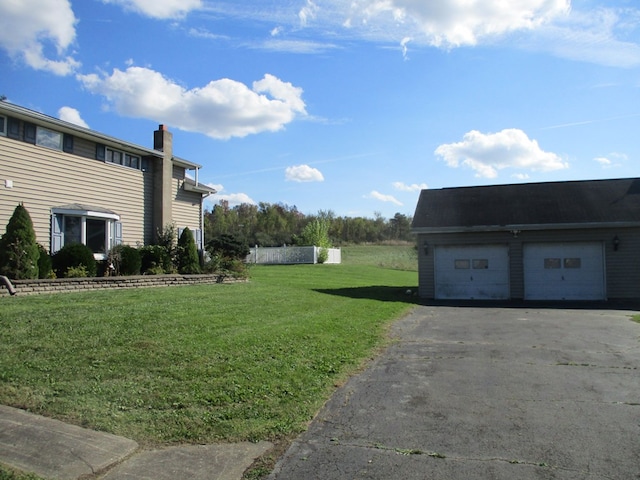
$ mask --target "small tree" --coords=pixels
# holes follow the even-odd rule
[[[182,274],[196,274],[201,272],[199,257],[196,245],[191,231],[187,226],[183,231],[178,240],[177,253],[177,260],[178,272]]]
[[[0,274],[1,274],[13,279],[34,279],[38,278],[38,261],[40,254],[32,221],[28,211],[21,203],[16,208],[6,227],[6,232],[0,239]]]
[[[310,222],[305,226],[297,243],[304,245],[312,245],[320,248],[317,259],[318,263],[325,263],[328,259],[329,254],[328,249],[332,246],[329,237],[329,224],[325,219],[317,218]]]

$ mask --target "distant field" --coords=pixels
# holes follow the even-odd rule
[[[414,244],[405,244],[401,245],[357,245],[342,247],[342,263],[346,265],[368,265],[388,269],[411,271],[418,271],[418,265],[417,252]]]

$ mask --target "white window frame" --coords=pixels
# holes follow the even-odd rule
[[[80,228],[80,242],[85,245],[87,244],[87,220],[100,220],[106,222],[105,235],[105,252],[94,252],[94,258],[97,260],[105,260],[110,249],[115,246],[116,238],[116,225],[120,220],[120,215],[86,210],[78,210],[54,208],[51,215],[62,217],[63,233],[62,247],[65,243],[64,236],[64,225],[65,217],[78,217],[81,219]]]
[[[0,123],[0,136],[7,136],[8,123],[8,119],[6,116],[0,115],[0,119],[2,120]]]

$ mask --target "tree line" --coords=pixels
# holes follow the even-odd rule
[[[315,221],[327,226],[330,243],[336,245],[367,243],[377,243],[393,241],[414,241],[414,237],[411,233],[411,217],[397,212],[390,220],[375,212],[374,218],[337,216],[330,210],[325,211],[321,210],[316,214],[306,215],[300,212],[296,207],[280,203],[274,204],[262,202],[256,205],[245,203],[231,207],[227,201],[222,200],[204,213],[205,238],[212,239],[225,235],[229,235],[251,246],[256,245],[264,247],[299,244],[306,226]]]

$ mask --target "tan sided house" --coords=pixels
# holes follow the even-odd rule
[[[422,190],[411,227],[418,238],[419,264],[419,295],[427,299],[603,300],[640,299],[640,177],[608,180],[556,182]]]
[[[157,231],[172,223],[179,228],[189,227],[194,233],[198,248],[203,249],[203,199],[216,190],[198,183],[198,171],[201,166],[173,155],[172,134],[161,125],[153,135],[153,149],[149,149],[0,100],[0,226],[5,226],[17,205],[22,202],[32,218],[38,242],[55,254],[65,243],[80,242],[89,246],[97,259],[104,259],[112,246],[122,243],[134,246],[153,243]],[[194,172],[195,181],[186,175],[187,170]]]

